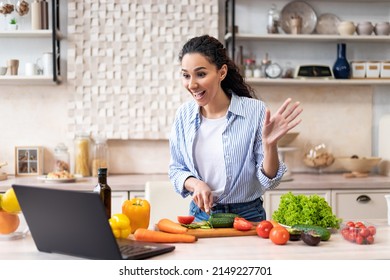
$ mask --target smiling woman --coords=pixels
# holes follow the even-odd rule
[[[204,35],[190,39],[185,43],[179,55],[183,86],[194,99],[184,104],[178,109],[173,126],[170,141],[171,160],[169,168],[169,175],[176,191],[183,197],[191,195],[193,199],[190,206],[190,214],[195,216],[195,221],[208,220],[210,213],[227,212],[234,213],[249,221],[261,221],[266,217],[261,198],[266,189],[276,188],[286,170],[284,163],[279,160],[277,148],[278,141],[289,131],[300,123],[298,117],[302,111],[298,102],[293,103],[289,97],[272,117],[264,102],[256,99],[253,89],[246,84],[238,68],[228,56],[223,44],[211,36]]]

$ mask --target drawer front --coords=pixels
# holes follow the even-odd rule
[[[384,195],[390,193],[390,190],[354,190],[350,191],[344,190],[333,190],[332,193],[332,207],[336,212],[336,216],[343,219],[344,221],[349,220],[378,219],[387,219],[387,204]]]
[[[263,205],[266,212],[266,215],[268,220],[272,219],[272,215],[274,211],[278,209],[280,201],[280,197],[284,194],[288,192],[289,191],[279,191],[274,190],[270,191],[266,191],[264,195],[264,201]],[[295,195],[302,194],[307,195],[311,195],[316,194],[320,196],[325,198],[325,199],[328,203],[330,206],[330,201],[331,197],[330,192],[329,190],[295,190],[291,192]]]

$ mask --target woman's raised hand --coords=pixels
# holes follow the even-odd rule
[[[300,106],[300,102],[296,102],[291,105],[292,99],[288,97],[277,111],[277,112],[271,116],[271,111],[267,108],[265,117],[263,129],[263,133],[262,137],[264,142],[269,145],[277,145],[277,142],[289,131],[298,125],[302,120],[297,118],[303,110]]]

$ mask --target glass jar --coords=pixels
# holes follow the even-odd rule
[[[255,61],[253,59],[249,59],[249,58],[245,60],[245,71],[244,73],[246,78],[252,78],[253,76],[254,67],[255,65]]]
[[[80,175],[84,177],[90,176],[89,160],[90,144],[90,139],[88,134],[84,133],[80,133],[76,135],[75,142],[75,172],[73,173]]]
[[[68,149],[65,145],[64,143],[59,143],[54,149],[54,155],[55,159],[54,170],[56,172],[61,171],[65,171],[70,172],[70,166]]]
[[[271,8],[268,11],[267,30],[268,34],[275,34],[279,33],[278,28],[280,15],[275,4],[272,4]]]
[[[101,168],[108,168],[108,148],[107,141],[104,137],[100,137],[95,139],[94,147],[93,151],[92,168],[92,176],[97,177],[98,175],[98,169]]]

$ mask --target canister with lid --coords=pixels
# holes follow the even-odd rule
[[[93,157],[92,162],[92,174],[94,177],[98,176],[98,169],[101,168],[108,168],[108,150],[107,139],[103,137],[98,137],[94,139]]]
[[[75,141],[75,145],[74,149],[75,153],[75,169],[74,173],[80,175],[84,177],[90,176],[89,160],[90,148],[90,139],[88,134],[83,132],[76,134]]]
[[[70,172],[69,156],[68,149],[65,145],[64,143],[59,143],[54,149],[54,155],[55,159],[54,170],[56,172],[61,171],[65,171]]]

